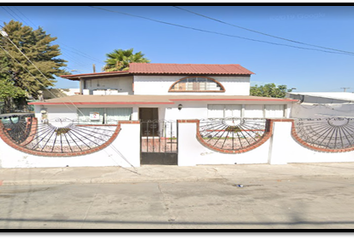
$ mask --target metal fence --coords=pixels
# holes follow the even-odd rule
[[[173,165],[177,164],[178,144],[178,126],[176,120],[172,121],[164,120],[151,120],[147,121],[140,121],[141,131],[141,138],[140,142],[141,150],[141,164],[158,164]]]
[[[301,118],[295,119],[295,129],[298,136],[305,142],[310,145],[314,147],[326,149],[344,149],[354,147],[354,118],[346,118],[334,117],[332,118]]]
[[[4,130],[13,142],[20,144],[26,141],[25,148],[40,152],[57,153],[68,153],[85,151],[99,146],[103,144],[111,138],[116,129],[116,126],[86,126],[78,125],[77,121],[69,119],[55,119],[45,123],[35,123],[33,120],[35,115],[28,116],[30,115],[22,114],[20,118],[14,114],[8,114],[8,116],[2,120],[3,124]],[[31,130],[33,124],[37,124],[35,130],[36,131]]]
[[[209,144],[217,148],[224,150],[241,150],[246,148],[258,142],[263,136],[266,130],[266,119],[262,118],[212,118],[200,120],[199,129],[200,134],[204,141]]]

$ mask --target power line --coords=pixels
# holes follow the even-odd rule
[[[265,33],[247,28],[239,26],[234,24],[228,23],[224,21],[214,18],[198,13],[195,12],[190,10],[175,6],[172,6],[175,8],[203,17],[220,23],[238,28],[252,32],[270,37],[287,41],[299,44],[315,47],[324,49],[336,51],[344,53],[353,54],[354,54],[354,52],[346,51],[333,48],[330,48],[312,44],[305,43],[300,41],[293,40],[277,36]]]
[[[9,15],[11,15],[13,19],[16,19],[17,18],[21,20],[21,21],[27,23],[25,24],[29,24],[24,21],[23,20],[20,16],[16,14],[13,10],[8,7],[7,6],[7,10],[4,6],[1,6],[3,10],[4,9]],[[15,17],[16,16],[18,17]]]
[[[16,7],[14,7],[18,12],[32,24],[32,26],[38,26],[34,23],[28,18]]]
[[[113,145],[110,145],[111,148],[125,161],[132,167],[134,168],[135,172],[131,170],[125,168],[121,166],[109,155],[108,154],[106,150],[104,149],[105,152],[116,164],[124,169],[128,170],[139,175],[140,175],[136,170],[136,168],[130,163],[128,159],[126,159],[124,155]],[[28,72],[31,76],[41,84],[44,88],[46,90],[55,97],[57,97],[52,92],[47,89],[43,83],[37,78],[21,63],[14,57],[5,49],[0,45],[0,48],[6,53],[12,57],[17,63],[21,65],[24,70]],[[69,99],[69,100],[71,104],[77,111],[83,115],[84,115],[80,109]],[[48,80],[43,74],[34,64],[33,62],[32,62],[25,56],[31,64],[35,66],[37,70]],[[65,106],[71,110],[68,104],[66,103],[64,103]],[[24,56],[25,54],[17,48],[17,45],[16,47]],[[5,38],[9,39],[13,44],[14,44],[8,37],[7,35]]]
[[[3,30],[0,31],[1,35],[6,39],[10,41],[16,48],[27,60],[29,62],[40,72],[43,77],[49,81],[49,80],[39,68],[26,56],[10,38],[7,33]],[[25,70],[36,80],[43,86],[45,90],[49,91],[55,98],[56,96],[52,92],[47,89],[45,85],[37,78],[21,63],[14,57],[5,49],[0,45],[0,48],[13,58],[16,62],[20,64],[24,70]],[[114,145],[110,145],[111,148],[125,161],[132,167],[136,170],[135,168],[125,157]],[[70,103],[80,114],[84,115],[82,111],[73,103],[71,99],[69,99]],[[64,102],[64,105],[71,110],[68,104]],[[136,172],[129,170],[130,171],[140,175],[137,171]],[[125,169],[127,169],[121,166],[115,161],[118,165],[119,166]],[[2,30],[2,26],[0,24],[0,26]],[[106,150],[105,151],[107,154]]]
[[[227,34],[214,31],[207,30],[191,27],[173,23],[163,21],[150,18],[137,15],[133,14],[131,14],[119,11],[111,10],[99,7],[93,6],[87,6],[89,7],[101,10],[120,14],[130,16],[147,20],[164,24],[177,27],[193,30],[208,33],[220,35],[230,37],[242,39],[256,42],[260,42],[279,46],[283,46],[301,49],[308,50],[324,52],[328,53],[341,54],[352,56],[354,55],[354,53],[348,52],[329,51],[325,50],[312,48],[308,48],[290,45],[266,41],[250,38],[240,36],[236,35]]]
[[[1,35],[6,39],[11,42],[20,53],[26,58],[28,62],[32,64],[36,69],[44,78],[50,82],[50,81],[38,67],[22,52],[14,42],[13,42],[5,31],[1,31]],[[6,53],[12,58],[19,64],[21,65],[23,69],[29,73],[34,79],[38,81],[39,84],[43,86],[45,90],[49,91],[55,98],[56,96],[52,92],[48,90],[44,84],[37,78],[21,63],[5,49],[0,45],[0,46],[5,53]],[[82,113],[76,106],[72,101],[71,103],[78,111]],[[64,104],[70,109],[66,103]],[[0,27],[2,28],[1,24]]]
[[[62,45],[66,46],[67,51],[69,51],[79,56],[79,57],[83,57],[92,61],[102,64],[102,61],[99,60],[79,50],[69,46],[57,40],[57,41],[62,47],[60,48],[65,49]],[[1,7],[14,19],[18,19],[22,22],[26,23],[26,24],[34,29],[36,28],[36,24],[35,24],[18,9],[15,6],[14,8],[24,17],[30,22],[33,24],[29,24],[17,14],[16,13],[16,12],[9,7],[8,6],[6,7],[10,10],[9,11],[2,6]],[[67,53],[62,53],[63,56],[68,55],[68,59],[74,58],[72,59],[75,61],[69,60],[72,62],[78,65],[80,65],[80,63],[76,62],[75,57],[71,56]],[[12,13],[8,12],[11,11]],[[67,49],[70,48],[72,49]]]
[[[343,87],[340,89],[344,89],[344,91],[345,93],[347,89],[350,89],[350,87]]]

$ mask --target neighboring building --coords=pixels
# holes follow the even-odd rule
[[[73,81],[80,81],[80,89],[78,95],[56,98],[32,103],[35,107],[36,116],[40,119],[44,116],[48,119],[63,118],[78,119],[80,123],[89,124],[113,124],[120,120],[158,120],[197,119],[232,117],[257,118],[289,118],[291,105],[297,100],[249,96],[250,88],[250,77],[254,73],[237,64],[164,64],[142,63],[131,63],[128,71],[106,72],[60,76]]]
[[[290,117],[295,118],[327,117],[354,117],[354,93],[346,92],[291,92],[286,94],[287,98],[298,100],[295,104],[294,102],[291,112]]]
[[[286,97],[289,98],[296,99],[300,101],[300,103],[354,103],[354,93],[346,92],[288,92],[290,93],[286,93]]]

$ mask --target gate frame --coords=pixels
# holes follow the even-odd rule
[[[178,148],[179,143],[178,136],[178,120],[160,120],[158,119],[145,121],[140,120],[140,165],[178,165],[178,152],[179,146]],[[144,135],[143,130],[143,124],[148,124],[151,123],[155,123],[159,124],[157,137],[155,134],[150,135]],[[170,137],[166,134],[165,127],[160,127],[160,123],[165,124],[166,122],[171,124]],[[153,141],[153,152],[149,151],[149,136]],[[146,139],[147,145],[147,150],[145,153],[143,150],[143,139]],[[158,151],[155,151],[155,139],[158,138]],[[170,150],[166,152],[167,148],[168,140],[171,140]],[[173,136],[173,125],[175,125],[175,136]],[[163,140],[162,147],[165,151],[161,151],[161,140]],[[176,138],[176,142],[172,142],[174,137]],[[162,136],[165,131],[166,137]],[[175,152],[173,150],[175,145]],[[146,128],[149,129],[149,127]]]

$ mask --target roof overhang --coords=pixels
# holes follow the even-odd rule
[[[92,73],[84,74],[66,75],[61,75],[60,77],[70,80],[76,81],[80,81],[81,79],[88,78],[106,77],[113,77],[125,75],[133,75],[127,71],[117,71],[115,72],[106,72]]]
[[[59,77],[65,78],[71,80],[78,81],[85,78],[108,77],[113,76],[115,77],[123,75],[175,75],[202,76],[206,75],[217,76],[250,76],[254,73],[245,68],[238,64],[170,64],[148,63],[130,63],[129,70],[123,71],[104,72],[83,74],[67,75],[63,75]]]
[[[134,95],[101,95],[103,96],[95,95],[77,95],[75,96],[65,97],[61,98],[51,99],[44,101],[27,103],[30,105],[170,105],[175,104],[179,102],[205,102],[209,104],[215,102],[228,102],[232,103],[239,102],[239,103],[250,102],[254,103],[255,102],[279,103],[279,102],[286,103],[297,102],[298,100],[291,99],[275,98],[260,97],[250,96],[224,96],[206,95],[202,96],[192,95]]]

